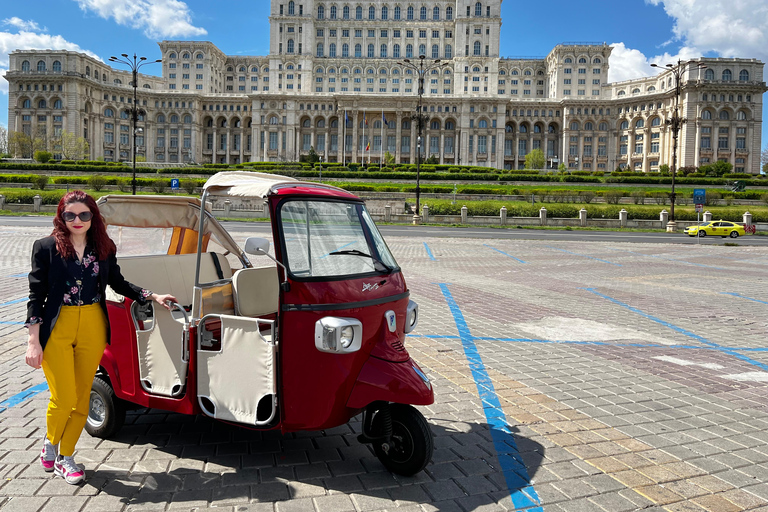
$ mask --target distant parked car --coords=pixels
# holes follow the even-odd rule
[[[703,237],[708,235],[711,236],[716,236],[736,238],[745,234],[745,230],[744,226],[731,222],[721,220],[702,223],[696,226],[691,226],[684,229],[684,233],[690,236],[696,236]]]

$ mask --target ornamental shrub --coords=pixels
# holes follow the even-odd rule
[[[88,178],[88,184],[90,188],[98,192],[102,190],[107,184],[107,180],[103,176],[99,175],[93,175]]]

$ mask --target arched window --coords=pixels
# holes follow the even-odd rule
[[[584,64],[588,62],[587,61],[584,57],[580,57],[578,61],[580,64]]]
[[[336,57],[336,44],[334,43],[330,43],[329,46],[329,57],[334,58]]]
[[[488,122],[487,124],[487,120],[483,119],[478,122],[478,127],[481,128],[487,128]]]
[[[476,56],[480,56],[481,54],[481,44],[479,41],[475,41],[474,43],[473,54]]]
[[[204,55],[203,53],[199,53],[194,57],[198,60],[202,60],[204,59]]]
[[[319,57],[323,57],[324,55],[324,48],[323,43],[317,43],[316,50],[316,56]]]
[[[446,20],[452,20],[453,16],[453,10],[450,6],[446,8]]]
[[[570,57],[566,57],[568,58],[565,58],[564,63],[569,64],[571,64],[573,62],[571,58]]]
[[[306,119],[302,122],[302,126],[306,128],[310,128],[311,127],[311,123],[310,119]]]
[[[643,128],[644,126],[644,121],[643,119],[639,119],[636,123],[635,126],[635,128]]]
[[[620,129],[625,130],[629,128],[629,122],[625,120],[620,125]]]
[[[400,58],[400,45],[398,44],[394,44],[393,47],[393,58]]]
[[[342,57],[349,57],[349,45],[346,43],[345,42],[342,46]]]
[[[188,53],[184,53],[182,58],[186,60],[190,59],[190,54]]]
[[[54,102],[53,107],[54,109],[61,110],[63,105],[62,102],[62,100],[58,99],[57,98]]]
[[[373,122],[373,128],[377,129],[381,129],[382,125],[382,122],[379,120],[377,120]]]
[[[406,120],[403,120],[402,123],[402,128],[403,130],[407,130],[411,128],[411,124],[410,121]]]
[[[362,56],[361,53],[361,44],[356,44],[355,47],[355,57],[357,57],[358,58]]]
[[[475,5],[475,16],[482,16],[482,6],[481,2],[477,2]]]
[[[172,52],[172,53],[169,54],[169,59],[176,59],[176,54]]]
[[[728,111],[724,110],[720,112],[719,117],[720,120],[729,120],[730,116]]]
[[[57,60],[53,62],[53,71],[56,72],[61,72],[61,62]]]
[[[336,19],[337,17],[337,10],[336,6],[331,6],[330,11],[330,19]]]
[[[732,79],[732,73],[730,69],[725,69],[722,73],[722,80],[725,81],[731,81]]]
[[[406,58],[413,58],[413,46],[412,44],[408,44],[407,46],[406,44]]]
[[[480,71],[480,67],[476,66],[474,67],[473,67],[472,71],[476,73],[479,73]]]
[[[584,125],[584,130],[589,131],[593,131],[594,129],[593,123],[591,122],[586,122]]]
[[[30,71],[30,62],[26,60],[25,59],[22,63],[21,70],[26,72]],[[86,75],[90,77],[90,68],[86,66]]]
[[[29,99],[25,99],[22,104],[22,108],[26,109],[30,109],[31,107],[31,102]]]
[[[593,61],[594,64],[599,64],[601,63],[601,59],[599,58],[594,58]]]
[[[548,129],[548,133],[556,133],[556,125],[549,125]],[[607,128],[606,129],[607,131]]]
[[[446,121],[445,124],[445,130],[453,130],[455,129],[455,125],[453,121]]]
[[[330,123],[330,127],[333,128],[338,128],[338,119],[333,119]]]
[[[164,115],[163,114],[159,114],[157,117],[157,123],[165,123],[166,120]]]
[[[653,127],[660,126],[661,124],[661,119],[658,117],[654,117],[651,122],[651,126]]]
[[[617,96],[624,96],[626,93],[626,91],[622,90],[620,91],[618,91]]]
[[[388,10],[387,6],[383,6],[382,8],[381,15],[381,19],[383,20],[387,20],[388,18]]]
[[[387,56],[387,46],[386,44],[382,44],[380,47],[380,57],[382,58],[386,58]]]
[[[705,111],[702,111],[702,116],[701,116],[703,120],[710,120],[712,119],[712,115],[711,111],[707,110],[703,110]]]
[[[427,8],[424,6],[423,5],[420,9],[420,20],[426,20],[427,18]]]
[[[110,108],[106,108],[104,111],[104,117],[110,118],[114,117],[114,111]]]
[[[115,78],[113,81],[113,83],[117,85],[122,84],[122,82],[119,78]]]
[[[505,132],[508,133],[514,133],[514,126],[510,124],[507,124],[505,127]]]
[[[127,119],[129,118],[129,114],[128,110],[121,110],[120,113],[120,118],[123,119]]]
[[[375,18],[375,10],[374,6],[370,6],[369,8],[368,15],[368,19],[370,20],[374,20]]]
[[[177,124],[179,120],[179,119],[178,115],[174,114],[170,116],[170,123]]]
[[[37,62],[37,70],[38,72],[42,72],[46,71],[46,66],[45,61],[41,60]]]
[[[349,6],[344,6],[343,9],[343,19],[350,19],[350,11]]]
[[[440,122],[437,120],[433,120],[430,124],[430,129],[433,130],[440,130]]]
[[[572,122],[570,125],[570,130],[574,131],[578,131],[579,129],[579,123],[577,122]]]
[[[541,126],[539,124],[535,124],[537,125],[534,125],[534,133],[541,133]]]
[[[279,121],[277,116],[271,116],[269,122],[270,125],[275,125],[279,124]]]
[[[426,45],[424,44],[420,44],[419,47],[419,57],[423,55],[426,55]]]
[[[641,92],[639,88],[636,88],[632,90],[632,94],[639,94]]]
[[[435,45],[432,45],[432,59],[438,59],[439,57],[439,47],[437,44],[433,44]]]
[[[223,128],[227,126],[227,122],[225,119],[221,121],[220,126],[221,127]]]
[[[440,18],[440,8],[437,6],[436,5],[433,9],[433,20],[439,20]]]
[[[605,122],[601,122],[598,127],[599,131],[607,131],[608,129],[608,123]]]
[[[740,81],[744,82],[749,81],[749,74],[748,70],[744,69],[740,71],[739,77],[739,81]]]
[[[394,19],[396,20],[400,20],[401,18],[401,8],[398,6],[396,6],[394,10]]]
[[[186,114],[183,118],[183,123],[186,124],[191,124],[192,120],[192,116],[188,114]]]
[[[293,39],[289,39],[287,42],[287,53],[291,54],[294,53],[294,41]]]
[[[375,55],[375,49],[373,44],[369,44],[367,50],[367,55],[369,58],[373,58]]]
[[[448,59],[452,59],[452,45],[448,44],[446,44],[445,49],[445,58]]]
[[[357,20],[362,20],[362,8],[361,6],[357,6],[355,10],[355,15]]]
[[[523,124],[521,125],[520,126],[519,131],[522,133],[526,133],[528,132],[527,125]]]
[[[324,128],[325,126],[325,120],[321,118],[316,122],[316,127],[319,128]]]
[[[288,15],[294,15],[295,13],[295,2],[292,0],[290,0],[288,3]]]
[[[317,17],[319,19],[324,19],[324,17],[325,9],[323,5],[319,5],[321,6],[318,6]]]
[[[407,20],[413,20],[414,18],[414,10],[413,6],[409,6],[407,10]]]
[[[705,79],[708,80],[714,80],[715,78],[714,70],[710,69],[706,69],[705,72]]]
[[[42,99],[38,101],[38,107],[39,109],[43,109],[47,107],[47,105],[46,100]]]
[[[736,120],[740,121],[744,121],[747,120],[747,116],[745,112],[743,111],[739,111],[736,116]]]

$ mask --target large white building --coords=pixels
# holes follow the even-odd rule
[[[670,125],[676,90],[673,72],[617,83],[607,82],[611,47],[604,44],[566,43],[556,46],[545,58],[508,58],[500,56],[501,0],[431,0],[395,1],[271,0],[269,56],[226,56],[213,43],[201,41],[161,41],[162,77],[139,75],[138,105],[147,112],[138,123],[137,152],[153,162],[239,163],[249,161],[296,161],[312,147],[328,162],[376,161],[387,150],[401,163],[416,162],[418,123],[412,120],[418,104],[418,73],[400,63],[405,59],[439,65],[426,73],[422,102],[426,122],[422,134],[422,153],[447,164],[521,168],[529,150],[543,149],[550,166],[562,162],[572,169],[609,171],[620,165],[649,172],[671,162],[673,139]],[[9,129],[52,138],[63,129],[88,139],[92,158],[130,160],[132,128],[126,110],[132,106],[131,72],[109,66],[80,52],[18,49],[9,55]],[[723,159],[733,164],[735,172],[759,173],[765,64],[755,59],[721,59],[700,58],[681,66],[680,115],[687,119],[680,132],[677,166],[697,166]]]

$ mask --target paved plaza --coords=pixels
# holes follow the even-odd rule
[[[88,481],[73,487],[43,471],[38,463],[48,394],[42,373],[23,364],[27,331],[23,330],[31,242],[49,233],[51,228],[0,227],[0,507],[1,511],[127,511],[216,509],[233,512],[460,511],[713,511],[768,510],[768,248],[739,246],[387,237],[421,312],[420,324],[406,346],[432,380],[436,393],[435,405],[421,408],[435,435],[434,459],[424,472],[408,479],[388,473],[368,447],[357,443],[360,421],[327,431],[281,435],[234,428],[202,417],[190,417],[143,409],[128,413],[127,424],[116,438],[102,441],[83,434],[76,457],[86,468]],[[248,233],[234,232],[240,243]]]

